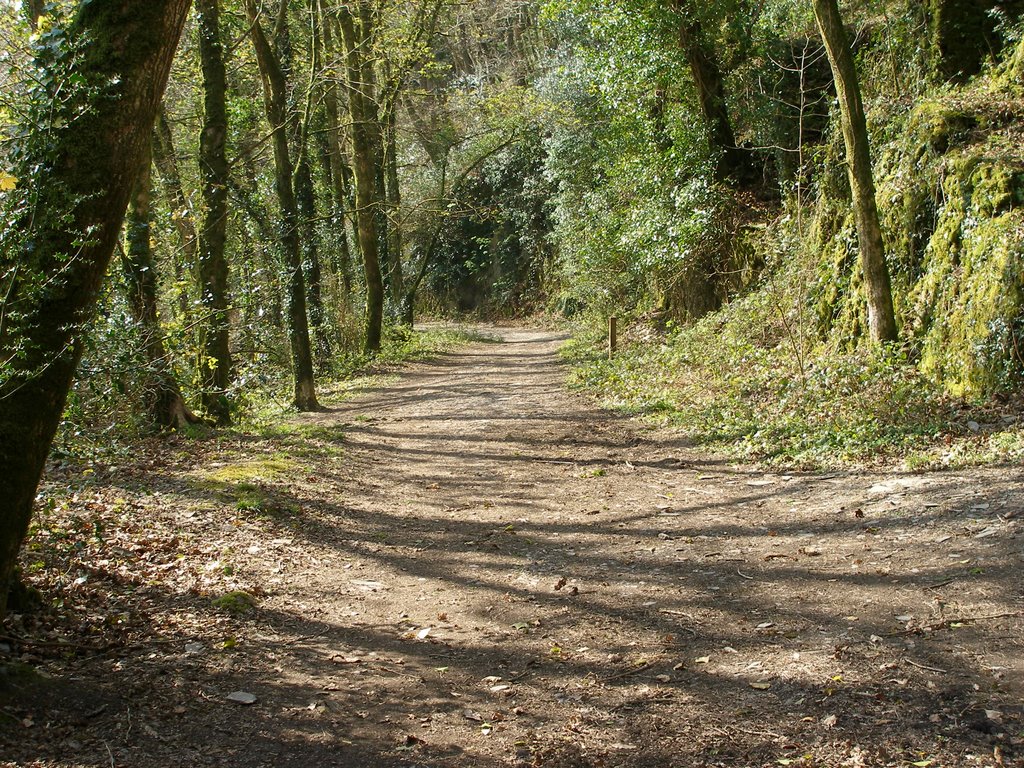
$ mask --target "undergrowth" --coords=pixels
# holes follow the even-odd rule
[[[148,428],[127,388],[119,385],[108,370],[84,368],[72,393],[53,450],[54,458],[77,461],[106,460],[133,454],[138,439],[144,436]],[[321,371],[317,378],[317,393],[322,404],[336,403],[384,380],[390,368],[442,354],[470,342],[485,340],[479,333],[461,327],[437,325],[414,331],[403,327],[386,328],[380,352],[372,356],[359,352],[335,356],[329,371]],[[241,365],[232,402],[236,430],[269,431],[286,414],[291,412],[291,373],[286,368],[265,362]],[[186,429],[185,438],[202,438],[214,432],[209,426],[197,425]]]
[[[605,406],[680,430],[689,440],[736,457],[782,467],[806,468],[887,463],[914,470],[1024,459],[1024,436],[1008,406],[969,403],[949,398],[920,373],[899,349],[839,351],[822,344],[796,355],[797,343],[768,318],[771,296],[761,291],[692,326],[667,332],[658,342],[626,336],[626,343],[610,361],[597,331],[583,331],[565,346],[562,353],[571,364],[570,386],[596,394]]]

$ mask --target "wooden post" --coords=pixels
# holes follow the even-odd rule
[[[615,353],[617,345],[617,316],[610,316],[608,319],[608,355],[610,361]]]

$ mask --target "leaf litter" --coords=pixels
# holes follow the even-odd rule
[[[915,477],[912,487],[879,470],[779,476],[679,448],[677,436],[597,411],[561,390],[555,333],[502,328],[505,344],[483,345],[408,369],[397,381],[324,413],[296,418],[269,436],[240,431],[145,441],[117,461],[51,464],[21,567],[47,603],[41,613],[9,615],[0,632],[0,661],[28,671],[0,687],[0,755],[22,765],[249,766],[277,764],[283,747],[295,764],[393,765],[399,753],[431,765],[623,766],[676,765],[1010,765],[1023,760],[1019,526],[1020,469],[997,468]],[[461,366],[459,395],[450,397],[442,385],[451,366]],[[485,424],[514,419],[516,431],[496,434]],[[500,390],[523,394],[498,403],[484,393]],[[257,481],[236,476],[271,466]],[[879,504],[898,491],[901,504]]]

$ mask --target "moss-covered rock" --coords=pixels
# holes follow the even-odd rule
[[[876,147],[876,180],[897,313],[903,337],[923,372],[955,397],[981,397],[1020,385],[1024,342],[1024,155],[1019,139],[1021,116],[1013,112],[1012,100],[992,97],[1012,92],[1007,79],[1011,61],[976,92],[952,89],[891,119],[884,132],[889,140]],[[849,349],[863,337],[865,314],[855,234],[841,154],[832,147],[824,153],[819,178],[819,195],[811,239],[820,264],[813,296],[820,329],[836,349]],[[1024,46],[1017,49],[1024,67]]]
[[[1018,19],[1024,10],[1024,3],[1018,0],[927,0],[930,23],[931,44],[936,74],[944,80],[950,79],[963,81],[979,73],[985,60],[1002,46],[1002,36],[999,22],[1001,13],[1008,20]]]
[[[1007,166],[1002,158],[989,157],[980,149],[947,160],[942,188],[944,203],[938,214],[938,225],[925,253],[922,278],[913,289],[910,322],[921,343],[921,370],[943,384],[949,392],[958,396],[975,395],[1011,388],[1019,382],[1022,371],[1021,350],[1018,346],[1024,323],[1024,212],[1024,166]]]

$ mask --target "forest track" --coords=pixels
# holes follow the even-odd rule
[[[147,511],[152,540],[172,536],[175,553],[131,591],[112,587],[104,600],[134,607],[148,621],[119,652],[43,661],[53,680],[9,685],[0,743],[9,765],[240,766],[549,766],[553,768],[692,766],[1020,765],[1024,759],[1024,598],[1021,469],[1013,466],[934,474],[766,472],[702,453],[672,434],[614,415],[565,390],[557,332],[492,327],[494,338],[404,369],[383,384],[317,414],[303,415],[264,435],[161,447],[158,460],[98,475],[90,489]],[[211,609],[210,597],[232,589],[254,595],[256,609],[231,614]],[[225,700],[235,690],[256,695],[251,707]]]

